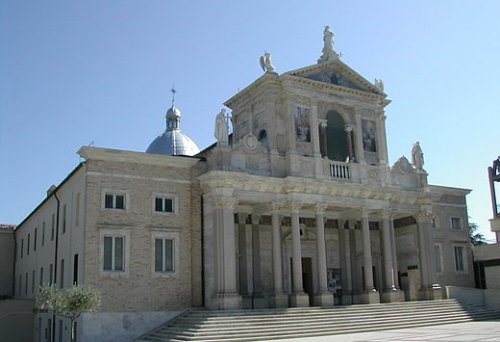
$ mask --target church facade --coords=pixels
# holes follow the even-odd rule
[[[413,146],[411,162],[403,156],[393,165],[389,166],[385,122],[385,108],[389,103],[381,81],[369,82],[344,63],[333,49],[331,32],[327,28],[324,35],[325,47],[317,64],[280,74],[276,73],[267,53],[261,61],[265,74],[224,103],[233,116],[221,111],[216,120],[216,143],[200,152],[179,134],[180,111],[173,106],[167,114],[167,131],[150,146],[149,153],[86,147],[78,152],[84,161],[58,186],[50,189],[46,199],[16,228],[15,297],[34,298],[40,285],[53,283],[62,288],[78,283],[96,286],[103,295],[101,312],[111,317],[116,313],[133,312],[138,315],[161,311],[172,312],[192,307],[205,307],[214,309],[322,306],[434,299],[442,298],[444,285],[474,287],[472,256],[469,243],[466,198],[469,190],[428,184],[422,151],[418,142]],[[67,334],[67,322],[60,320],[57,324],[49,314],[39,314],[36,323],[36,336]],[[84,326],[81,333],[90,340]],[[232,135],[227,129],[232,121]],[[162,155],[161,146],[168,150]]]

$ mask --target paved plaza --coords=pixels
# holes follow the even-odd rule
[[[500,341],[500,319],[493,321],[483,321],[462,323],[405,329],[387,330],[375,332],[358,333],[316,337],[288,339],[287,342],[383,342],[387,341],[398,342],[421,342],[426,341],[441,342],[488,341],[486,342]]]

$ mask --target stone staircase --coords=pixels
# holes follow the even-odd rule
[[[137,342],[184,341],[257,341],[352,333],[456,323],[477,320],[500,319],[500,311],[473,304],[462,304],[455,300],[444,300],[343,306],[254,310],[229,310],[225,311],[191,310],[168,322],[136,340]]]

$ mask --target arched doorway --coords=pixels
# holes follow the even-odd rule
[[[327,139],[327,155],[330,160],[339,161],[345,161],[348,156],[349,156],[348,141],[345,130],[345,122],[341,115],[334,111],[329,111],[327,114],[327,126],[326,131]]]

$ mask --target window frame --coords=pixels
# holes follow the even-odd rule
[[[170,230],[166,231],[162,230],[163,231],[152,231],[151,236],[151,273],[153,277],[168,278],[178,278],[180,273],[180,233],[175,230]],[[173,271],[156,271],[156,239],[167,240],[172,240],[172,254],[173,260],[172,264],[173,266]]]
[[[130,233],[129,229],[103,229],[100,231],[99,242],[100,246],[99,251],[99,274],[104,277],[123,277],[128,278],[130,269]],[[104,270],[104,263],[105,245],[104,241],[105,237],[120,237],[124,238],[123,245],[123,271],[117,270]]]
[[[457,216],[451,216],[450,219],[450,227],[452,231],[459,231],[463,229],[463,221],[461,217]],[[458,228],[455,227],[453,222],[455,222],[455,220],[458,220],[459,226]]]
[[[152,200],[152,210],[153,214],[160,215],[177,215],[178,213],[178,198],[175,194],[159,193],[153,193]],[[159,211],[156,210],[156,200],[158,199],[162,199],[162,208],[165,209],[165,200],[169,199],[172,200],[172,212],[166,211],[165,210]]]
[[[453,251],[454,269],[455,273],[460,274],[467,274],[468,272],[467,257],[467,252],[464,244],[453,244]],[[462,256],[461,254],[462,260],[462,265],[463,269],[459,269],[458,267],[457,260],[457,252],[456,252],[459,247],[462,251]]]
[[[110,189],[103,189],[101,195],[101,210],[107,211],[124,212],[128,211],[130,207],[129,198],[130,197],[128,192],[124,190]],[[116,197],[118,196],[123,196],[123,202],[124,208],[116,208]],[[106,207],[106,196],[109,195],[113,196],[113,202],[112,207]]]

